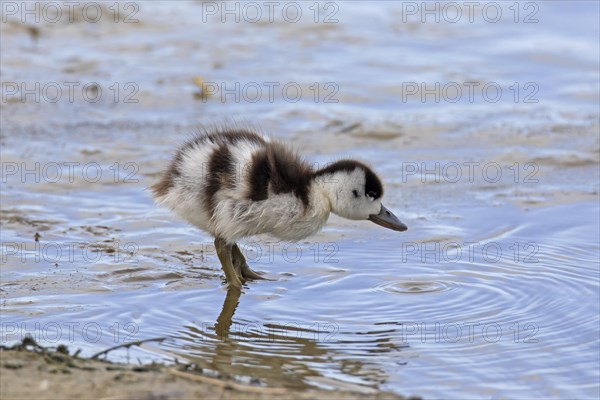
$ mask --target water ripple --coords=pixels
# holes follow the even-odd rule
[[[454,290],[456,289],[456,284],[452,282],[434,281],[425,281],[403,280],[402,281],[388,282],[382,283],[375,286],[375,290],[395,294],[420,294],[442,292]]]

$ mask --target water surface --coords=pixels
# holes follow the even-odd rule
[[[2,343],[11,343],[30,333],[42,343],[66,343],[88,355],[126,341],[158,337],[169,340],[109,354],[114,361],[183,360],[201,365],[207,374],[229,374],[244,382],[274,386],[344,388],[363,391],[386,390],[405,395],[465,398],[517,397],[596,398],[599,394],[599,219],[598,6],[595,2],[537,2],[536,23],[524,23],[525,3],[516,24],[509,3],[501,3],[504,18],[492,24],[479,15],[453,23],[406,15],[406,3],[337,3],[336,23],[314,23],[309,16],[294,24],[281,18],[253,23],[203,19],[202,2],[140,3],[136,24],[105,18],[93,25],[85,20],[35,23],[14,18],[2,24],[2,80],[5,95],[8,83],[98,83],[103,96],[93,103],[76,94],[74,102],[9,94],[2,102],[2,273],[1,277]],[[317,165],[346,156],[366,160],[383,176],[386,204],[410,226],[406,233],[390,232],[367,222],[351,222],[333,216],[322,233],[297,244],[278,243],[266,238],[250,238],[242,243],[251,264],[274,280],[248,284],[241,295],[225,290],[211,238],[154,205],[147,189],[157,178],[174,148],[198,126],[223,123],[251,125],[290,142]],[[300,85],[303,95],[294,103],[280,92],[252,103],[247,97],[199,96],[193,77],[231,87],[270,82]],[[451,92],[422,94],[421,88],[465,87],[465,81],[502,88],[502,97],[494,103],[479,92],[453,100]],[[136,103],[124,102],[134,83]],[[311,17],[308,3],[301,9]]]

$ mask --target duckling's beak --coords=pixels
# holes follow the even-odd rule
[[[368,219],[373,222],[379,225],[393,230],[400,231],[405,231],[409,228],[397,218],[392,212],[382,205],[379,213],[377,214],[370,215]]]

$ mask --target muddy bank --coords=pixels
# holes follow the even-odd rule
[[[58,346],[52,349],[39,346],[32,339],[26,339],[23,343],[9,348],[3,347],[0,351],[0,399],[164,399],[200,398],[207,399],[217,398],[246,399],[304,399],[323,398],[358,399],[403,399],[386,391],[370,394],[339,391],[299,390],[258,386],[252,382],[246,383],[236,382],[234,378],[204,376],[201,369],[191,364],[182,364],[168,365],[155,363],[139,365],[113,363],[97,359],[78,357],[76,353],[70,354],[65,346]]]

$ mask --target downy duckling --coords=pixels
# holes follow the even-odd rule
[[[157,202],[167,206],[186,221],[215,237],[215,248],[229,285],[239,288],[246,279],[265,279],[249,267],[236,242],[243,237],[267,233],[281,240],[298,241],[318,232],[325,224],[331,212],[350,220],[369,220],[384,227],[399,231],[406,231],[408,227],[382,204],[383,186],[377,175],[363,163],[352,160],[341,160],[315,170],[283,144],[244,129],[225,129],[199,134],[180,147],[160,180],[151,187]]]

